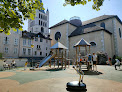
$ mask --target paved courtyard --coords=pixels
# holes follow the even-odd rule
[[[47,67],[43,67],[39,69],[41,70],[37,69],[36,71],[30,71],[28,68],[25,72],[24,70],[25,69],[21,68],[11,70],[1,71],[0,74],[0,92],[67,92],[66,89],[66,83],[72,81],[78,81],[79,79],[79,77],[75,70],[71,66],[65,70],[54,71],[52,70],[44,70],[48,68]],[[100,65],[98,65],[98,72],[93,72],[83,71],[85,72],[84,81],[83,81],[87,86],[87,92],[122,92],[122,68],[117,70],[114,69],[114,66]]]

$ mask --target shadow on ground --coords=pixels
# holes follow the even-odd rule
[[[85,70],[84,73],[84,75],[99,75],[104,73],[97,71],[89,71]]]
[[[117,71],[122,71],[122,69],[121,69]]]
[[[53,71],[51,72],[56,71],[61,71],[66,69],[60,68],[52,68],[50,69],[46,69],[46,71]]]

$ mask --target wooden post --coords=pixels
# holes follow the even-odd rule
[[[86,52],[87,55],[87,46],[85,46]]]
[[[50,61],[50,69],[51,67],[51,59]]]
[[[80,53],[80,45],[79,47],[79,55]]]
[[[62,63],[62,69],[63,67],[63,49],[62,52],[62,60],[61,65]]]
[[[54,58],[54,68],[55,66],[55,56]]]
[[[89,47],[89,54],[90,52],[90,45]]]
[[[66,67],[66,49],[65,51],[65,69]]]
[[[76,48],[76,66],[77,64],[77,46]]]
[[[59,47],[58,49],[58,69],[59,67]]]

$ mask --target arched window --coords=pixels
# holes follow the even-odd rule
[[[103,22],[99,25],[105,29],[105,23]]]
[[[40,17],[40,12],[39,14],[39,19]]]
[[[55,35],[55,40],[58,41],[61,37],[61,33],[60,32],[56,32]]]
[[[119,33],[120,39],[122,35],[121,32],[120,27],[119,29]]]
[[[44,29],[45,28],[41,27],[41,33],[44,33]]]
[[[94,42],[90,42],[91,46],[96,46],[96,43]]]
[[[41,24],[42,26],[42,22],[41,20]]]
[[[40,19],[39,21],[39,26],[40,24]]]
[[[42,18],[42,13],[41,15],[41,20]]]

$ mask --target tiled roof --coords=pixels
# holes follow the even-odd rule
[[[82,25],[80,24],[82,24],[80,20],[76,19],[72,20],[69,20],[71,21],[65,20],[64,20],[60,22],[49,28],[50,29],[61,25],[64,24],[68,23],[72,25],[77,27],[80,26]]]
[[[90,46],[91,44],[87,42],[87,41],[82,38],[82,39],[75,44],[74,47],[81,46]]]
[[[97,17],[83,22],[82,21],[82,25],[92,24],[93,23],[104,20],[115,17],[118,21],[122,24],[121,20],[119,19],[117,15],[104,15]],[[51,27],[50,28],[50,29],[61,25],[67,23],[69,23],[77,27],[78,27],[78,26],[76,21],[72,23],[70,22],[72,21],[64,20]],[[75,25],[75,23],[76,23],[76,24]]]
[[[49,28],[49,29],[59,26],[63,24],[68,23],[68,21],[66,20],[64,20],[60,22]]]
[[[38,37],[39,35],[40,38],[49,39],[47,40],[52,40],[48,35],[47,37],[41,33],[36,33],[38,34],[25,31],[22,31],[22,37],[25,38],[33,39],[34,37]]]
[[[117,15],[103,15],[98,17],[82,22],[84,23],[81,24],[85,25],[88,24],[93,23],[104,20],[115,17],[116,19],[117,17],[117,20],[121,23],[122,23],[120,19],[119,19]]]
[[[56,44],[51,47],[51,49],[68,49],[68,48],[64,46],[64,45],[59,42],[56,43]]]
[[[103,30],[111,34],[112,33],[102,27],[97,26],[94,24],[89,24],[91,25],[87,25],[79,27],[72,32],[69,36],[70,37],[71,37],[84,34],[92,32],[94,32],[98,31]]]

